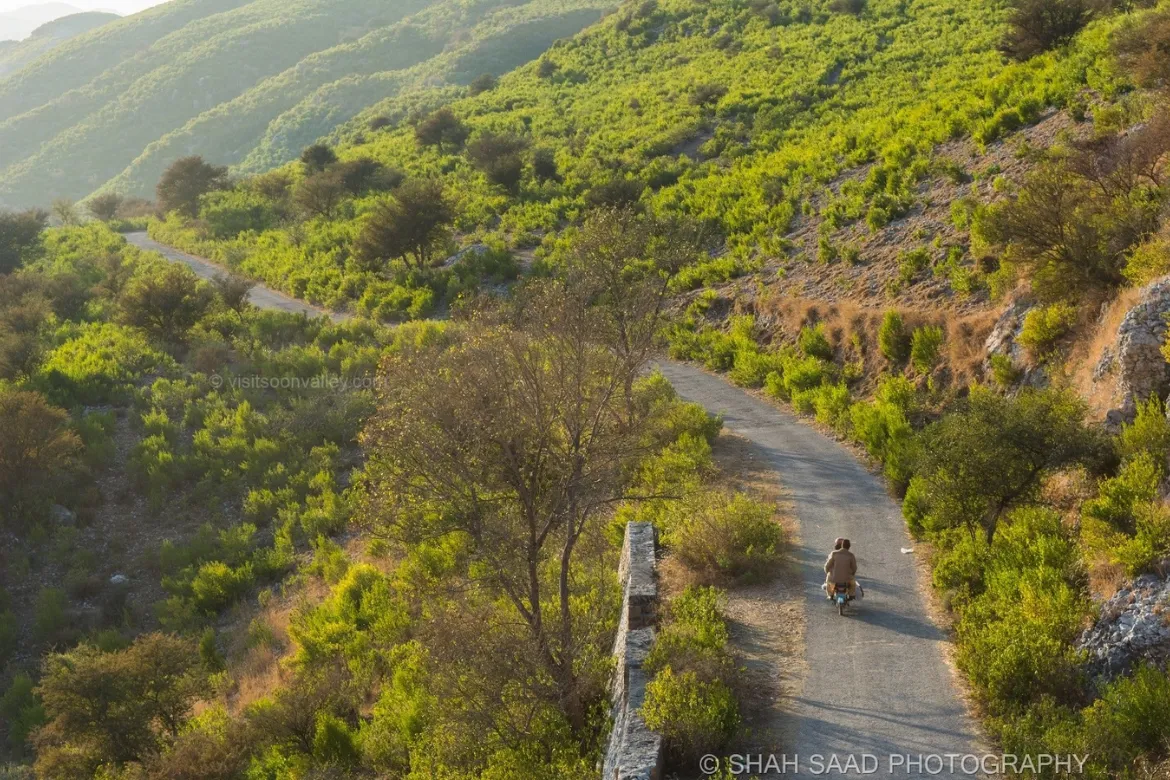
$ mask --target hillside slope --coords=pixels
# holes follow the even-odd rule
[[[180,3],[179,11],[144,13],[153,26],[134,18],[73,41],[0,85],[0,202],[12,205],[43,203],[55,197],[83,198],[147,154],[117,184],[133,194],[147,194],[163,166],[177,156],[200,150],[218,162],[234,163],[246,156],[273,120],[334,82],[411,68],[445,51],[457,39],[469,53],[473,66],[509,68],[542,51],[556,37],[571,34],[597,19],[600,2],[533,3],[506,10],[498,0],[467,4],[411,0],[389,7],[373,0],[253,0]],[[314,139],[371,102],[359,94],[348,98],[297,138]],[[471,78],[458,69],[435,67],[435,78]],[[113,37],[133,56],[118,60],[110,49]],[[91,74],[87,82],[74,78],[79,67]],[[284,146],[282,162],[301,149]]]
[[[403,89],[442,84],[464,84],[482,73],[501,73],[536,57],[558,38],[573,34],[596,20],[612,0],[582,0],[568,4],[538,0],[517,6],[492,0],[471,5],[439,4],[395,24],[372,32],[359,40],[313,54],[286,71],[265,80],[234,99],[202,113],[150,145],[107,189],[134,194],[147,194],[168,163],[185,154],[198,153],[221,164],[251,163],[250,170],[265,170],[293,159],[303,148],[351,118],[369,104]]]
[[[121,18],[117,14],[98,12],[89,12],[69,15],[50,22],[36,29],[28,38],[0,50],[0,80],[16,72],[61,44],[79,35]]]
[[[602,22],[501,78],[496,88],[472,97],[443,87],[409,91],[377,102],[331,136],[343,159],[371,158],[412,176],[439,178],[453,203],[455,231],[465,243],[478,240],[546,254],[556,251],[556,234],[597,204],[634,201],[654,211],[689,219],[715,236],[715,257],[686,270],[677,284],[689,290],[754,271],[811,260],[790,234],[806,215],[822,212],[835,230],[853,224],[880,229],[906,215],[924,196],[919,187],[947,162],[935,156],[936,147],[955,138],[969,138],[977,151],[1085,88],[1110,89],[1108,78],[1092,69],[1106,34],[1090,30],[1076,48],[1015,64],[999,51],[1006,11],[998,2],[872,0],[859,14],[832,10],[838,5],[700,3],[676,0],[626,6]],[[363,197],[326,218],[308,218],[290,204],[289,191],[261,196],[282,220],[212,237],[197,227],[168,222],[163,240],[228,263],[287,291],[333,307],[361,300],[376,281],[353,265],[355,234],[375,201]],[[514,188],[501,186],[455,144],[423,145],[410,118],[445,104],[470,137],[504,134],[522,146],[520,177]],[[267,140],[240,168],[260,172],[283,157],[264,157]],[[286,171],[294,183],[305,174],[296,166]],[[851,170],[854,181],[842,186],[833,182]],[[969,269],[974,261],[966,255],[955,261]]]

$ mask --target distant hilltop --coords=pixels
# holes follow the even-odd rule
[[[29,5],[13,10],[0,12],[0,41],[22,41],[31,37],[40,35],[61,36],[61,29],[49,27],[63,18],[87,17],[87,19],[74,19],[74,23],[81,25],[83,29],[90,29],[95,16],[103,22],[118,18],[118,14],[102,12],[88,12],[66,3],[50,2]]]

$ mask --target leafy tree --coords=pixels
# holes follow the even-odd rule
[[[465,124],[448,108],[441,108],[419,121],[415,128],[415,136],[420,145],[437,147],[440,152],[444,151],[447,146],[457,148],[463,145],[469,135],[469,131]]]
[[[538,60],[537,75],[542,79],[550,79],[559,69],[558,64],[550,58],[546,56]]]
[[[26,260],[33,259],[41,250],[41,236],[48,221],[48,214],[39,210],[31,210],[18,213],[0,210],[0,274],[12,272]]]
[[[692,93],[690,100],[691,104],[697,106],[708,106],[719,101],[724,96],[727,94],[727,88],[724,84],[708,83],[697,86]]]
[[[378,116],[371,119],[367,125],[370,131],[376,132],[393,126],[394,124],[393,120],[386,116]]]
[[[625,492],[622,477],[644,445],[648,406],[635,404],[635,418],[629,418],[622,394],[628,378],[640,374],[646,362],[627,362],[612,342],[613,320],[605,310],[594,307],[595,275],[584,270],[532,287],[510,307],[477,315],[445,346],[433,344],[393,355],[384,365],[386,385],[382,406],[362,438],[370,457],[370,521],[378,531],[403,539],[459,539],[476,564],[466,575],[499,596],[523,629],[524,655],[538,665],[522,682],[532,693],[560,710],[578,737],[585,731],[589,706],[603,690],[605,676],[589,649],[596,646],[598,624],[586,614],[578,561],[584,535]],[[652,332],[662,319],[651,313],[636,331]]]
[[[832,0],[829,6],[830,10],[837,13],[844,13],[859,16],[864,12],[867,6],[867,0]]]
[[[332,148],[324,144],[314,144],[304,149],[299,159],[309,173],[320,173],[337,162],[337,156]]]
[[[313,174],[300,182],[294,191],[293,200],[297,207],[307,216],[333,219],[346,196],[346,189],[343,183],[341,171],[330,170]]]
[[[535,149],[532,162],[533,174],[538,181],[559,181],[560,177],[554,151],[548,148]]]
[[[61,198],[53,201],[51,209],[53,216],[62,226],[74,226],[80,224],[81,217],[73,200]]]
[[[498,81],[495,75],[488,73],[484,73],[474,79],[468,86],[468,94],[472,96],[478,95],[496,88]]]
[[[1140,175],[1124,173],[1118,165],[1103,171],[1098,163],[1080,159],[1087,155],[1102,156],[1104,150],[1083,151],[1070,162],[1054,161],[1040,166],[1027,178],[1017,197],[990,209],[977,226],[986,240],[1004,247],[1005,255],[1030,273],[1034,290],[1048,300],[1058,300],[1088,290],[1122,284],[1127,251],[1157,229],[1158,200],[1143,196]]]
[[[446,237],[448,228],[454,218],[454,212],[444,193],[442,185],[436,180],[411,179],[399,188],[394,195],[379,201],[365,218],[355,244],[356,254],[366,268],[376,268],[390,260],[399,260],[423,269],[431,264],[434,251]]]
[[[1115,48],[1122,65],[1130,71],[1139,85],[1149,88],[1166,89],[1170,84],[1170,9],[1163,8],[1147,14],[1141,22],[1131,24],[1121,30],[1115,39]]]
[[[36,766],[39,775],[53,777],[89,777],[100,764],[122,765],[155,755],[176,738],[195,701],[205,688],[206,680],[194,643],[173,636],[155,633],[141,636],[127,649],[106,653],[86,644],[68,652],[48,656],[38,690],[48,722],[34,736],[38,754]]]
[[[156,188],[156,196],[159,208],[164,213],[176,211],[186,217],[195,217],[198,212],[201,197],[209,192],[226,187],[228,182],[227,169],[206,163],[202,157],[196,155],[182,158],[174,162],[163,174]]]
[[[217,275],[212,281],[212,286],[225,307],[241,315],[250,307],[249,296],[255,282],[245,277],[233,273]]]
[[[21,500],[52,484],[73,466],[81,448],[81,441],[69,428],[67,412],[50,405],[40,393],[18,390],[0,390],[0,428],[5,432],[0,438],[0,512],[5,519],[10,518],[10,509]]]
[[[616,176],[604,183],[593,188],[586,193],[586,203],[592,207],[603,207],[626,208],[637,206],[646,187],[643,181],[622,176]]]
[[[666,305],[670,282],[684,266],[692,262],[702,252],[702,236],[691,225],[643,217],[629,209],[601,209],[591,214],[573,240],[566,259],[567,289],[583,296],[590,302],[598,330],[594,337],[602,338],[620,358],[624,374],[623,393],[629,415],[633,415],[633,367],[645,364],[656,347],[657,330]]]
[[[138,278],[127,288],[120,302],[123,323],[144,329],[155,337],[173,344],[183,344],[187,333],[208,311],[212,302],[212,291],[184,266],[171,264],[156,274]]]
[[[499,185],[513,193],[517,191],[523,171],[523,162],[520,154],[527,148],[527,140],[512,134],[497,134],[486,132],[480,134],[467,144],[466,151],[468,157],[487,177],[493,183]]]
[[[350,195],[357,196],[372,190],[379,191],[393,190],[404,181],[405,175],[401,170],[387,167],[381,163],[368,157],[360,157],[340,164],[337,169],[341,185]]]
[[[981,528],[990,542],[1002,515],[1011,508],[1034,498],[1046,474],[1076,464],[1099,465],[1109,449],[1100,433],[1084,425],[1085,408],[1080,400],[1066,392],[1025,390],[1013,399],[976,387],[960,407],[923,431],[921,438],[920,459],[906,496],[905,511],[911,524],[930,531],[963,526]]]
[[[125,200],[121,194],[114,192],[109,192],[94,196],[87,203],[87,208],[90,214],[96,219],[103,222],[109,222],[116,218]]]
[[[1024,60],[1068,42],[1087,24],[1092,17],[1094,8],[1090,0],[1014,0],[1009,33],[1004,43],[1004,50],[1017,59]]]

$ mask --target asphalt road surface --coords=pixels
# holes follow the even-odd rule
[[[311,317],[328,316],[336,322],[347,320],[351,316],[344,313],[327,311],[267,287],[258,284],[250,290],[249,301],[259,308],[284,311]],[[224,268],[206,259],[191,255],[152,240],[146,232],[134,232],[123,235],[129,243],[143,250],[156,252],[171,261],[183,263],[202,279],[210,280],[227,272]]]
[[[901,551],[912,546],[898,503],[889,496],[881,478],[870,473],[849,450],[780,409],[694,366],[665,362],[659,367],[683,398],[723,415],[726,428],[751,440],[766,454],[791,497],[802,536],[795,551],[805,590],[807,674],[790,716],[793,743],[784,750],[790,762],[784,773],[762,772],[759,777],[829,777],[852,776],[875,778],[967,777],[961,756],[982,754],[975,726],[962,701],[944,656],[944,635],[932,622],[917,584],[914,554]],[[859,562],[859,577],[866,594],[842,618],[821,589],[824,562],[837,536],[849,537]]]

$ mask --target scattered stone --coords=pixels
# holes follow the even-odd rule
[[[118,586],[124,586],[129,583],[129,579],[126,575],[118,573],[111,576],[109,581],[111,585]]]
[[[76,514],[68,508],[58,504],[54,504],[50,507],[49,514],[50,520],[57,525],[73,526],[76,522]]]
[[[988,357],[997,354],[1006,354],[1014,360],[1022,359],[1022,350],[1016,343],[1016,339],[1022,329],[1024,320],[1027,314],[1033,307],[1030,301],[1022,298],[1009,306],[1000,316],[988,337],[985,343],[985,350]]]
[[[1170,579],[1153,575],[1143,575],[1119,591],[1102,606],[1100,617],[1095,625],[1084,631],[1076,647],[1089,653],[1088,671],[1097,684],[1106,683],[1126,674],[1141,662],[1152,663],[1165,667],[1170,655]]]

